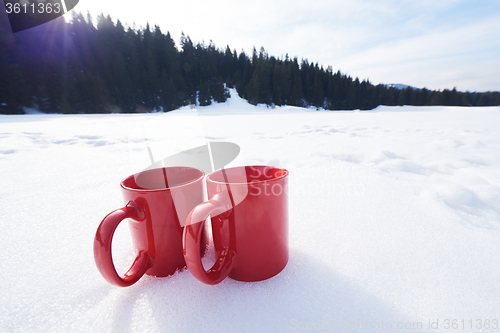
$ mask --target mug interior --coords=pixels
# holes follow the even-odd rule
[[[219,170],[213,173],[208,176],[209,180],[213,182],[217,182],[229,184],[241,184],[259,182],[268,181],[284,177],[289,173],[286,169],[270,166],[240,166],[242,167],[237,167]]]
[[[203,172],[197,169],[188,167],[168,167],[166,168],[160,168],[147,170],[128,177],[122,181],[122,187],[133,190],[150,190],[169,189],[192,183],[203,178],[204,174]]]

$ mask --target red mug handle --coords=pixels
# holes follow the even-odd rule
[[[112,258],[112,253],[111,248],[113,235],[117,227],[123,219],[130,218],[139,222],[145,220],[145,214],[138,204],[133,201],[129,201],[125,207],[116,210],[107,215],[100,224],[97,230],[94,240],[94,257],[96,265],[102,276],[110,283],[122,287],[130,286],[138,281],[152,265],[152,259],[146,251],[140,251],[129,270],[121,277],[117,274]]]
[[[206,219],[210,216],[215,216],[223,213],[231,209],[231,207],[224,193],[217,193],[212,199],[197,206],[191,211],[187,218],[183,233],[183,252],[185,261],[188,268],[192,275],[205,284],[214,285],[219,283],[229,275],[233,265],[233,260],[235,253],[227,247],[224,247],[218,256],[213,266],[207,272],[203,267],[200,254],[201,240]]]

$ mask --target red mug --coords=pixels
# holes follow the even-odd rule
[[[100,224],[97,230],[94,241],[94,257],[97,268],[105,279],[112,284],[123,287],[129,286],[135,283],[145,274],[161,277],[170,275],[186,266],[183,255],[182,246],[182,237],[184,226],[184,222],[189,212],[197,205],[203,202],[203,184],[204,172],[188,167],[170,167],[147,170],[128,177],[120,183],[126,206],[116,210],[107,215]],[[123,276],[119,276],[113,263],[111,249],[112,240],[115,230],[121,221],[128,218],[132,239],[137,255],[130,268]],[[206,233],[202,238],[200,257],[204,254],[206,242]]]
[[[188,215],[183,235],[183,253],[189,271],[201,282],[213,285],[219,283],[227,277],[240,281],[260,281],[273,277],[283,270],[289,259],[288,238],[288,173],[286,169],[268,166],[247,166],[219,170],[206,177],[207,191],[209,200],[195,207]],[[211,219],[214,249],[217,257],[215,263],[208,271],[202,266],[200,251],[203,247],[204,224],[209,215]]]

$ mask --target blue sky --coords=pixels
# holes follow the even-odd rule
[[[165,34],[168,30],[178,45],[182,31],[195,42],[212,40],[218,47],[229,46],[239,52],[243,49],[248,53],[263,46],[271,56],[283,56],[287,53],[292,57],[305,58],[309,60],[361,79],[368,79],[373,83],[402,83],[421,88],[437,89],[454,88],[464,91],[500,91],[500,0],[420,0],[416,1],[394,0],[317,0],[308,2],[289,0],[255,0],[251,2],[235,0],[196,0],[172,1],[144,0],[140,1],[100,0],[81,0],[75,9],[84,13],[88,10],[94,16],[102,12],[131,26],[159,25]]]

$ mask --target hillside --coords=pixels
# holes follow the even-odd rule
[[[500,92],[460,92],[453,88],[436,91],[408,87],[401,89],[352,77],[331,66],[324,67],[310,60],[269,55],[263,47],[249,55],[227,47],[219,48],[212,43],[194,43],[189,36],[181,35],[180,45],[176,44],[168,32],[164,34],[158,26],[135,30],[123,26],[121,22],[101,15],[95,25],[90,18],[85,19],[81,14],[75,14],[71,22],[67,23],[61,18],[31,29],[14,34],[6,32],[0,45],[0,114],[23,114],[25,108],[34,108],[47,113],[140,113],[158,110],[169,111],[190,104],[209,105],[214,102],[224,102],[228,97],[227,88],[235,88],[240,96],[253,105],[264,104],[271,106],[285,105],[333,110],[372,109],[380,105],[394,106],[399,105],[498,106],[500,102]]]

